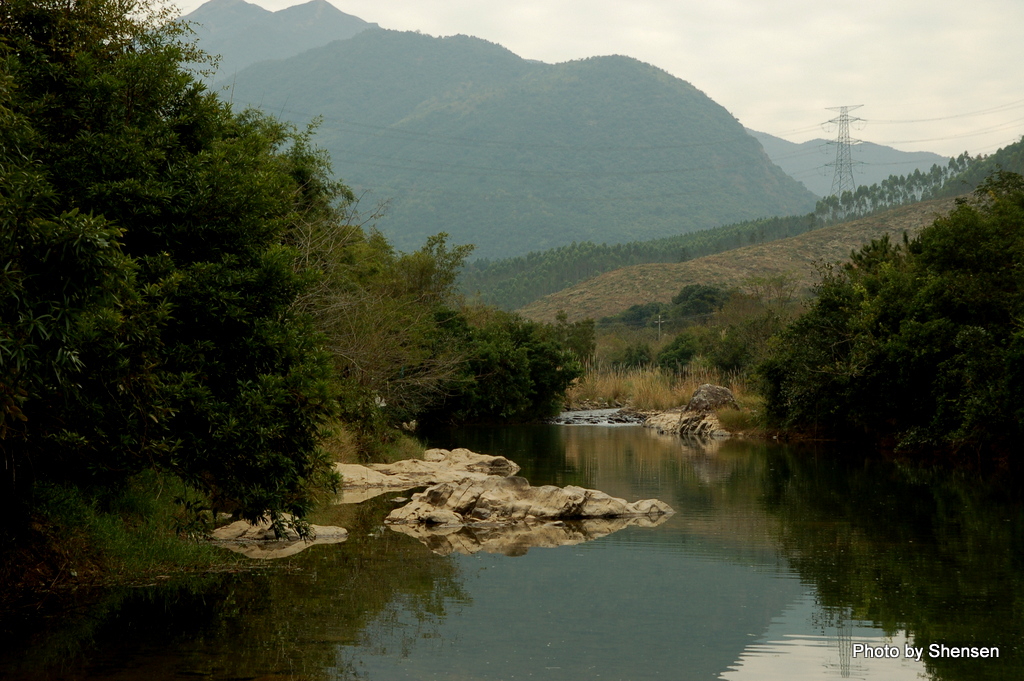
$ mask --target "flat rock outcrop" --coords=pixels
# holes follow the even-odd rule
[[[663,502],[651,499],[630,503],[602,492],[574,486],[561,488],[554,486],[532,487],[526,479],[516,476],[504,477],[491,477],[481,480],[468,479],[457,483],[441,483],[413,496],[409,503],[391,512],[385,520],[385,524],[417,524],[459,526],[476,523],[496,525],[527,521],[656,516],[671,514],[673,510]]]
[[[256,559],[277,559],[293,555],[313,545],[320,544],[333,544],[343,542],[348,538],[348,531],[342,527],[310,525],[310,537],[302,538],[293,528],[288,528],[283,537],[276,537],[268,517],[254,525],[244,520],[236,521],[213,531],[209,540],[214,544]],[[286,521],[292,520],[287,516]]]
[[[520,467],[506,458],[477,454],[465,449],[448,450],[436,449],[425,452],[424,459],[366,466],[338,464],[346,493],[353,492],[366,498],[391,491],[429,485],[425,491],[415,494],[405,505],[392,511],[384,521],[391,529],[418,538],[432,550],[441,554],[486,552],[520,556],[532,547],[552,547],[589,541],[630,526],[653,527],[665,521],[674,511],[666,503],[652,499],[631,502],[582,487],[531,486],[526,479],[514,475]],[[342,542],[348,537],[345,528],[311,525],[311,537],[303,539],[291,528],[284,537],[276,537],[268,519],[254,525],[241,520],[213,531],[211,542],[253,558],[279,558],[295,554],[313,544]]]
[[[550,548],[579,544],[606,536],[630,526],[654,527],[666,521],[670,513],[657,516],[644,516],[537,522],[517,522],[510,525],[478,524],[460,526],[416,524],[391,524],[389,529],[417,538],[434,553],[448,555],[455,553],[469,555],[481,552],[516,556],[525,555],[531,547]]]
[[[453,450],[431,449],[426,451],[422,460],[416,459],[404,460],[389,464],[372,464],[366,465],[337,463],[334,468],[342,477],[342,493],[340,499],[341,503],[357,503],[387,492],[403,490],[446,482],[457,482],[467,479],[481,480],[493,476],[510,476],[518,472],[521,467],[505,457],[479,454],[463,448]]]
[[[662,434],[668,434],[701,439],[726,438],[732,435],[722,427],[716,415],[712,412],[688,412],[681,410],[673,410],[650,416],[644,423],[645,427],[651,428]]]

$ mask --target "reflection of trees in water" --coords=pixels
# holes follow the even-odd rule
[[[585,472],[595,487],[615,496],[631,499],[654,497],[666,502],[676,511],[669,524],[691,539],[695,539],[722,558],[770,560],[776,546],[774,526],[777,520],[767,515],[760,502],[765,461],[761,451],[766,445],[734,440],[699,442],[640,428],[611,428],[565,427],[564,439],[566,460]]]
[[[432,554],[413,539],[377,529],[392,504],[385,497],[356,507],[327,511],[345,515],[351,538],[343,545],[312,547],[305,552],[250,573],[211,576],[188,584],[151,589],[128,589],[110,593],[104,601],[90,605],[92,615],[58,626],[50,621],[24,646],[20,661],[2,663],[0,676],[13,679],[90,678],[144,679],[150,681],[178,678],[183,674],[227,678],[254,678],[269,674],[293,675],[301,679],[358,678],[356,666],[342,654],[344,646],[366,645],[401,612],[409,614],[402,623],[404,646],[411,646],[416,639],[428,638],[453,602],[467,602],[455,565],[449,559]]]
[[[816,587],[820,604],[827,611],[880,626],[890,635],[905,629],[917,648],[940,642],[948,646],[999,646],[1001,659],[925,659],[929,671],[937,680],[1024,679],[1024,608],[1024,519],[1018,491],[1009,492],[1001,484],[971,481],[961,475],[905,469],[883,461],[849,461],[778,452],[771,456],[764,480],[764,506],[780,521],[778,538],[792,566]]]

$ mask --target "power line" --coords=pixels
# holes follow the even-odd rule
[[[971,132],[941,137],[926,138],[922,139],[898,140],[892,140],[880,142],[882,144],[898,144],[919,143],[967,138],[1016,128],[1019,129],[1019,123],[1024,122],[1024,118],[1015,119],[1007,123],[1003,123]]]
[[[907,124],[914,123],[935,122],[960,118],[978,116],[993,113],[998,113],[1024,107],[1024,100],[1019,100],[1009,103],[981,110],[932,118],[920,119],[897,119],[893,120],[871,119],[865,121],[875,124]]]

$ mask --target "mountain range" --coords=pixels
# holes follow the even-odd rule
[[[362,197],[364,209],[387,201],[387,213],[376,225],[400,250],[415,250],[429,235],[446,231],[455,243],[475,243],[479,257],[505,257],[582,241],[618,243],[663,237],[760,217],[807,213],[818,197],[770,159],[775,153],[781,162],[803,153],[778,138],[747,131],[731,114],[692,85],[653,66],[625,56],[606,56],[555,64],[527,60],[494,43],[467,36],[436,37],[381,29],[319,0],[272,13],[240,0],[213,0],[183,19],[196,23],[200,47],[223,56],[216,84],[237,107],[255,106],[300,126],[320,120],[316,142],[331,155],[336,173]]]

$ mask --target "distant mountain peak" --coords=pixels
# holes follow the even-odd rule
[[[273,13],[277,14],[286,15],[292,13],[304,13],[310,11],[335,13],[339,15],[346,15],[334,5],[326,0],[310,0],[306,2],[278,10]]]
[[[209,0],[194,11],[198,11],[204,8],[208,9],[230,7],[238,5],[247,5],[265,11],[269,11],[253,3],[246,2],[246,0]]]
[[[204,17],[219,16],[229,13],[238,16],[248,16],[269,15],[273,12],[258,5],[242,0],[210,0],[181,18],[188,21],[201,21]]]
[[[229,76],[256,62],[290,57],[337,40],[345,40],[375,25],[343,12],[326,0],[314,0],[272,12],[245,0],[210,0],[192,12],[182,17],[183,21],[191,22],[201,45],[206,52],[222,57],[216,78]]]
[[[726,110],[691,85],[641,61],[618,54],[550,65],[526,61],[498,44],[468,36],[440,38],[410,32],[373,30],[274,62],[255,64],[230,80],[233,101],[240,106],[258,105],[300,125],[316,114],[324,116],[317,139],[331,155],[336,172],[359,194],[369,190],[376,197],[394,199],[379,227],[400,250],[414,251],[430,235],[446,231],[454,243],[475,243],[480,257],[504,257],[576,242],[617,243],[667,236],[769,215],[806,214],[817,198],[769,161],[758,144]]]

